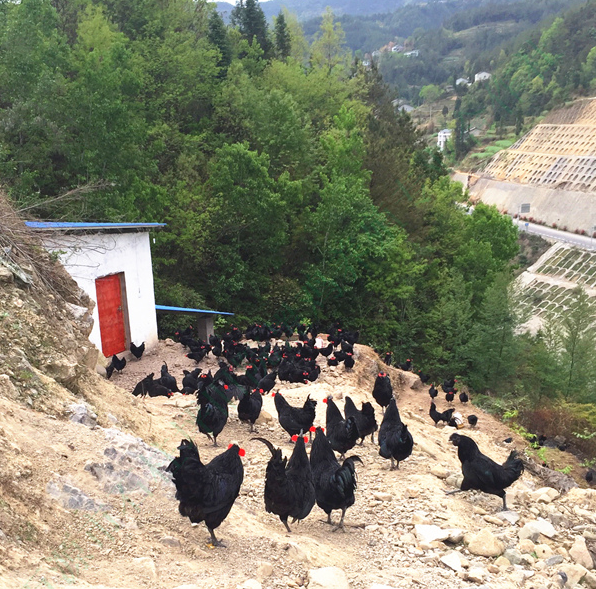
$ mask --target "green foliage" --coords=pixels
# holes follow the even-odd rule
[[[284,14],[280,12],[275,22],[275,26],[274,30],[275,36],[275,44],[278,57],[282,60],[286,59],[291,55],[292,45],[291,36],[287,26]]]

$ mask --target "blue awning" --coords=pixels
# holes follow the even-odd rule
[[[224,315],[233,316],[235,313],[217,311],[188,308],[177,307],[161,305],[155,305],[156,311],[160,312],[185,313],[195,314],[210,315]]]
[[[26,221],[25,225],[32,229],[42,231],[56,231],[69,232],[78,231],[82,232],[111,231],[146,231],[154,229],[159,229],[167,225],[163,223],[116,223],[102,222],[98,223],[94,222],[58,222],[36,221]]]

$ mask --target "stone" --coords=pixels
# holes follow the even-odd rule
[[[19,394],[17,389],[10,379],[9,375],[5,374],[0,374],[0,396],[14,400],[18,398]]]
[[[373,492],[373,497],[378,500],[384,502],[390,502],[393,498],[393,497],[390,493],[380,492]]]
[[[137,558],[133,558],[129,565],[133,569],[134,573],[143,577],[148,577],[152,579],[157,579],[157,570],[154,561],[149,557],[139,557]]]
[[[165,536],[161,538],[160,538],[159,542],[164,545],[177,548],[181,546],[181,544],[179,540],[173,537],[169,536]]]
[[[473,567],[468,571],[467,578],[468,580],[474,582],[479,583],[483,583],[487,575],[487,571],[483,568],[479,567]]]
[[[546,544],[539,544],[534,547],[534,552],[539,559],[546,559],[552,556],[553,552],[550,546]]]
[[[459,553],[456,551],[451,551],[445,555],[440,558],[440,562],[441,562],[451,569],[457,572],[461,572],[463,568],[461,562]]]
[[[445,481],[447,485],[460,489],[463,481],[463,474],[459,473],[453,473],[455,474],[450,474]]]
[[[470,553],[480,556],[491,557],[496,557],[502,555],[505,549],[503,542],[496,538],[489,529],[485,528],[478,533],[471,536],[468,546],[468,549]]]
[[[596,574],[590,571],[588,571],[584,577],[583,580],[586,585],[587,586],[591,589],[596,589]]]
[[[446,479],[448,477],[449,473],[444,467],[434,465],[429,472],[438,478],[442,479]]]
[[[416,536],[421,543],[429,544],[435,541],[442,541],[448,539],[451,532],[434,525],[416,524],[414,527]]]
[[[416,511],[412,516],[411,520],[411,524],[414,525],[418,524],[427,525],[431,525],[432,521],[424,512]]]
[[[564,562],[564,557],[561,555],[553,555],[555,556],[548,557],[545,561],[546,566],[551,567],[549,566],[554,566],[560,564]]]
[[[504,551],[503,555],[511,564],[516,565],[520,563],[522,559],[522,553],[518,550],[513,548],[509,548]]]
[[[495,560],[494,564],[501,568],[507,568],[511,566],[511,562],[504,556],[500,556]]]
[[[64,508],[68,509],[88,511],[106,511],[110,509],[109,505],[98,502],[65,480],[60,479],[57,481],[49,481],[46,486],[46,491],[50,496],[61,504]]]
[[[258,564],[256,575],[258,579],[262,581],[272,575],[273,571],[273,566],[269,562],[263,561]]]
[[[256,425],[263,425],[271,423],[273,419],[272,415],[266,411],[262,409],[259,415],[259,416],[255,422]],[[196,405],[196,400],[195,403]]]
[[[510,510],[506,510],[508,511],[503,511],[496,514],[498,518],[508,522],[513,525],[514,525],[519,521],[520,517],[518,513]]]
[[[308,571],[308,589],[351,589],[345,572],[341,568],[335,567],[323,567],[325,568],[312,569]]]
[[[519,539],[529,538],[535,542],[538,540],[541,534],[549,538],[555,537],[556,531],[554,526],[549,522],[540,518],[540,519],[527,522],[519,532]]]
[[[83,403],[73,403],[67,408],[71,414],[70,421],[84,425],[88,427],[93,428],[97,425],[97,415],[92,411]]]
[[[254,579],[250,579],[239,585],[238,584],[238,589],[262,589],[262,586],[260,582]]]
[[[170,338],[166,338],[164,342],[166,346],[170,347],[175,345],[176,343],[175,341]]]
[[[58,382],[64,384],[70,384],[76,377],[76,369],[78,365],[76,361],[65,358],[57,358],[43,364],[44,371]]]
[[[488,523],[492,523],[491,524],[499,526],[503,526],[505,522],[501,519],[497,517],[490,515],[486,515],[482,518]]]
[[[288,557],[297,562],[308,563],[310,560],[309,555],[301,548],[297,544],[289,543],[286,548]]]
[[[572,587],[579,583],[582,579],[588,572],[586,568],[578,564],[561,564],[558,570],[566,573],[568,578],[568,582],[567,586]]]
[[[569,555],[574,562],[588,569],[594,568],[593,558],[587,548],[585,539],[581,536],[577,536],[572,546],[569,550]]]
[[[528,538],[526,538],[519,541],[517,545],[518,551],[523,554],[528,554],[534,552],[536,546],[533,541]]]
[[[7,268],[1,265],[0,266],[0,282],[5,283],[10,283],[14,282],[14,276],[12,272]]]

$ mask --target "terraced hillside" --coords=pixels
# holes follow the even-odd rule
[[[590,296],[596,297],[596,253],[590,252],[569,246],[565,244],[559,243],[550,248],[538,261],[519,277],[518,284],[522,304],[529,308],[534,318],[540,322],[548,317],[556,318],[562,315],[570,308],[573,296],[573,290],[579,286],[583,287]]]
[[[486,202],[513,213],[519,212],[522,204],[530,204],[532,216],[550,225],[567,226],[570,231],[582,230],[591,235],[596,224],[596,128],[596,98],[590,98],[575,102],[569,106],[554,111],[538,125],[509,148],[501,151],[493,157],[472,189],[472,194]]]

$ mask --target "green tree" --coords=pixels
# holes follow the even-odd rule
[[[320,28],[311,47],[311,62],[314,67],[324,69],[329,75],[337,66],[346,64],[347,56],[345,48],[345,35],[340,24],[335,22],[333,13],[328,6],[323,16]]]
[[[217,65],[225,71],[230,65],[232,58],[232,50],[226,27],[222,19],[217,10],[213,10],[209,16],[208,31],[208,38],[211,44],[215,46],[220,51],[220,57]]]
[[[594,401],[595,394],[590,390],[595,385],[596,369],[596,335],[593,328],[596,318],[596,308],[593,302],[583,288],[577,288],[574,293],[574,298],[562,321],[561,349],[561,361],[564,375],[563,386],[563,395],[566,400]]]
[[[237,27],[244,38],[252,44],[254,37],[267,57],[270,52],[271,46],[266,18],[257,0],[240,0],[231,13],[231,22],[233,26]]]
[[[292,47],[290,33],[288,29],[283,11],[280,11],[275,21],[275,25],[274,30],[277,55],[279,59],[284,60],[290,56]]]

